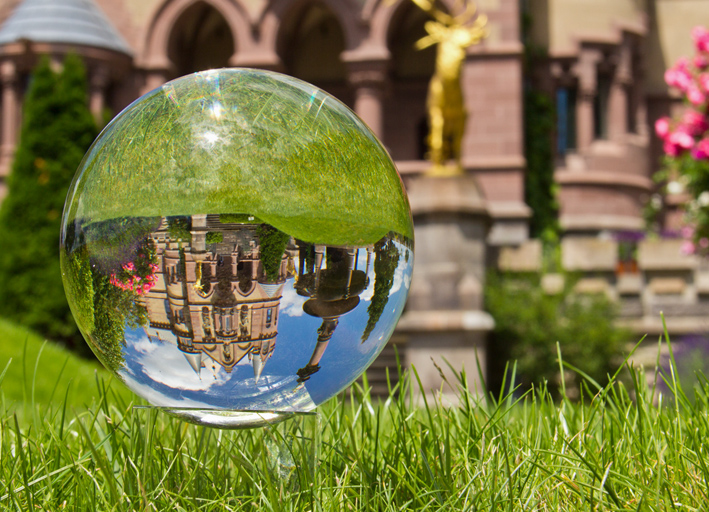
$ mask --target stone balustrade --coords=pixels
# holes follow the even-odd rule
[[[633,256],[621,260],[619,242],[595,237],[565,237],[561,244],[561,272],[546,272],[541,281],[547,293],[557,293],[562,290],[567,279],[573,279],[578,293],[604,293],[618,304],[620,321],[639,335],[660,335],[663,330],[661,313],[664,315],[668,330],[673,335],[705,332],[709,330],[709,259],[681,253],[682,239],[649,239],[638,241]],[[542,270],[542,248],[539,240],[530,240],[519,246],[502,248],[498,253],[497,268],[507,272],[537,272]]]

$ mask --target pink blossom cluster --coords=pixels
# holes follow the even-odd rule
[[[695,27],[692,32],[696,53],[691,62],[686,58],[679,59],[677,63],[665,72],[665,80],[668,85],[680,91],[685,97],[690,105],[683,116],[677,120],[671,120],[667,117],[659,118],[655,124],[655,130],[658,136],[663,140],[665,153],[673,158],[689,151],[693,158],[700,160],[709,160],[709,119],[707,115],[709,103],[709,30],[703,27]]]
[[[124,290],[129,290],[141,295],[148,293],[155,285],[157,281],[156,273],[159,269],[158,265],[153,263],[149,264],[150,272],[145,276],[138,275],[134,264],[131,262],[122,265],[122,271],[119,275],[113,274],[110,275],[109,282],[113,285]]]
[[[684,239],[680,247],[680,251],[682,254],[689,255],[695,254],[699,252],[705,253],[709,247],[709,238],[702,237],[695,241],[695,229],[690,226],[686,226],[681,229],[682,238]]]

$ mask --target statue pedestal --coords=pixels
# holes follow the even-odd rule
[[[476,356],[483,371],[486,367],[486,334],[495,326],[492,318],[483,309],[483,288],[485,280],[486,243],[490,222],[487,206],[472,175],[445,177],[418,176],[407,179],[407,189],[415,224],[415,267],[407,308],[397,327],[397,331],[406,339],[404,349],[406,366],[415,365],[425,391],[440,390],[444,382],[440,372],[431,362],[431,357],[454,386],[456,379],[444,359],[458,372],[465,367],[470,388],[479,388]]]

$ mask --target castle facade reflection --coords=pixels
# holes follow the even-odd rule
[[[78,284],[72,309],[85,311],[82,327],[100,359],[130,387],[156,405],[199,410],[306,411],[332,396],[332,389],[342,390],[375,359],[393,328],[392,320],[403,308],[412,268],[410,241],[391,232],[373,244],[358,246],[326,246],[301,241],[247,214],[213,214],[171,217],[124,217],[86,224],[76,223],[68,236],[70,251],[66,256],[66,270]]]
[[[221,222],[218,215],[195,215],[189,218],[164,219],[152,236],[155,243],[159,266],[156,284],[144,297],[149,323],[144,327],[149,340],[175,343],[197,375],[210,366],[214,372],[217,364],[229,373],[239,364],[251,364],[257,381],[275,348],[278,331],[279,308],[285,281],[294,277],[293,256],[294,252],[292,240],[287,240],[280,255],[275,275],[267,275],[262,258],[259,224],[233,224]],[[181,222],[183,230],[170,229]]]
[[[319,363],[337,326],[341,316],[355,309],[360,304],[360,296],[369,284],[369,273],[374,247],[329,247],[304,243],[257,221],[251,216],[237,216],[241,222],[230,222],[234,216],[194,215],[190,217],[163,218],[159,226],[151,235],[158,263],[151,288],[138,298],[146,307],[148,322],[142,327],[150,342],[171,343],[177,347],[197,375],[212,374],[215,379],[220,367],[230,374],[237,365],[252,365],[256,384],[276,347],[280,306],[286,281],[294,279],[292,286],[298,295],[307,297],[302,309],[307,315],[323,319],[308,364],[296,372],[300,383],[305,382],[320,369]],[[361,248],[367,250],[364,270],[358,269]]]

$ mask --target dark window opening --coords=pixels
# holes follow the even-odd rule
[[[611,83],[611,79],[609,75],[599,73],[597,77],[597,89],[593,104],[594,130],[594,138],[599,139],[608,139],[608,107]]]
[[[575,87],[568,87],[564,88],[559,88],[556,95],[557,119],[557,153],[564,156],[568,151],[576,149],[576,111],[577,91]]]

